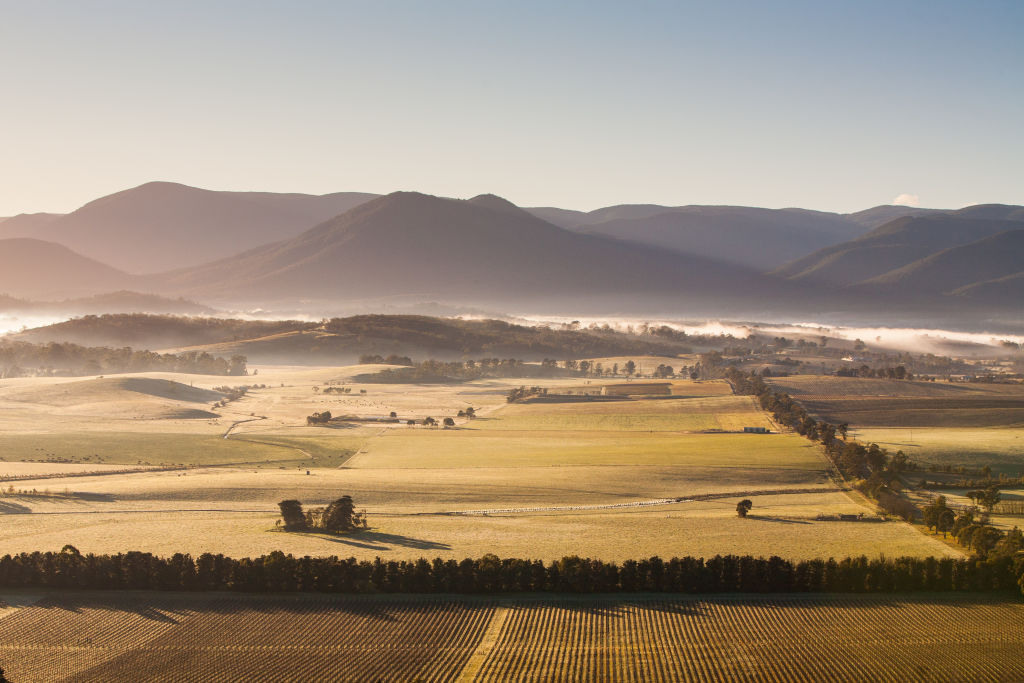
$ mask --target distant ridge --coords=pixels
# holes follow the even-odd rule
[[[776,270],[774,274],[797,281],[841,287],[868,281],[909,265],[944,249],[964,245],[1008,230],[1019,229],[1024,223],[1007,220],[992,220],[964,217],[958,211],[947,214],[900,217],[854,240],[823,249],[792,262]]]
[[[780,287],[774,281],[754,271],[692,255],[673,253],[599,236],[578,234],[553,225],[497,197],[484,196],[465,201],[401,191],[367,202],[292,239],[199,267],[170,273],[162,285],[199,298],[276,297],[437,297],[464,302],[515,302],[548,303],[603,298],[607,305],[643,297],[714,307],[714,302],[743,298],[753,287],[767,294]]]
[[[964,245],[943,250],[903,267],[866,281],[860,286],[866,289],[890,289],[904,294],[931,295],[938,293],[950,293],[980,283],[1017,275],[1024,272],[1024,223],[1020,223],[1021,229],[1007,231]]]
[[[217,192],[166,182],[152,182],[95,200],[67,215],[47,215],[43,218],[16,217],[0,224],[0,235],[30,236],[62,244],[82,254],[131,273],[150,273],[195,264],[236,253],[250,247],[289,237],[377,196],[366,193],[337,193],[323,196],[258,192]]]
[[[107,313],[134,313],[207,315],[217,312],[213,308],[180,298],[174,299],[151,294],[122,290],[80,298],[71,298],[58,301],[37,301],[14,298],[0,295],[0,312],[22,312],[49,313],[67,315],[100,314]]]
[[[29,298],[60,298],[96,294],[107,291],[128,288],[137,283],[137,279],[121,271],[77,253],[59,244],[31,238],[13,238],[0,240],[0,291],[14,297]]]

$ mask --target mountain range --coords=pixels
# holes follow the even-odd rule
[[[0,237],[32,237],[62,244],[83,255],[130,273],[152,273],[203,263],[298,233],[376,196],[368,193],[344,192],[325,195],[211,191],[168,182],[152,182],[92,201],[69,214],[26,214],[9,218],[0,223]]]
[[[721,206],[621,205],[585,212],[548,207],[521,208],[493,194],[460,201],[412,192],[314,195],[209,191],[171,183],[150,183],[94,201],[69,214],[30,214],[0,220],[0,293],[33,298],[79,297],[125,289],[225,305],[310,304],[362,301],[393,302],[433,301],[524,310],[712,314],[887,308],[895,306],[1017,306],[1024,276],[1017,264],[1024,227],[1024,206],[980,205],[954,211],[885,205],[846,215],[808,210]]]

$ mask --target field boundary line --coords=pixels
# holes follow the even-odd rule
[[[467,661],[459,675],[455,680],[460,683],[468,683],[476,679],[488,657],[498,642],[511,609],[510,607],[498,604],[495,608],[494,613],[480,641]]]
[[[816,493],[830,493],[849,490],[847,488],[834,487],[821,487],[751,490],[710,493],[658,499],[617,503],[565,506],[465,510],[459,511],[427,513],[416,513],[423,515],[479,515],[521,513],[556,511],[576,511],[644,507],[713,500],[723,498],[742,496],[777,495]]]

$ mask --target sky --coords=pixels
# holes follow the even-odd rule
[[[588,209],[623,203],[791,206],[846,212],[892,202],[941,208],[992,202],[1024,204],[1024,1],[936,0],[624,2],[508,0],[224,1],[0,0],[0,216],[39,211],[67,212],[98,197],[157,179],[212,189],[308,192],[415,190],[457,198],[492,192],[521,205]]]

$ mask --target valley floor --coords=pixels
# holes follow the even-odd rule
[[[355,384],[351,378],[373,366],[342,368],[264,367],[256,377],[227,379],[262,385],[216,411],[216,417],[188,420],[177,417],[188,407],[207,409],[208,391],[227,378],[148,373],[138,381],[29,379],[0,381],[0,464],[5,493],[0,498],[0,553],[58,549],[70,543],[84,553],[114,553],[131,549],[166,555],[178,552],[255,556],[278,550],[299,555],[333,555],[393,559],[478,557],[487,554],[552,560],[571,553],[614,561],[638,557],[731,554],[776,555],[789,559],[867,555],[956,556],[958,551],[897,521],[838,522],[818,518],[874,512],[833,484],[819,448],[793,433],[744,434],[744,426],[776,428],[748,396],[733,396],[724,381],[672,381],[669,395],[610,402],[507,404],[505,395],[522,380],[488,380],[449,385]],[[343,536],[278,531],[278,501],[291,498],[319,506],[347,493],[369,515],[370,529]],[[395,411],[399,424],[340,421],[328,427],[305,427],[305,416],[324,409],[336,416],[381,417]],[[459,419],[452,430],[405,425],[406,419],[454,416],[469,405],[476,409],[477,419]],[[529,382],[584,391],[600,389],[597,379]],[[736,503],[746,497],[754,503],[747,519],[737,518]],[[351,393],[328,393],[326,389],[345,386]]]

